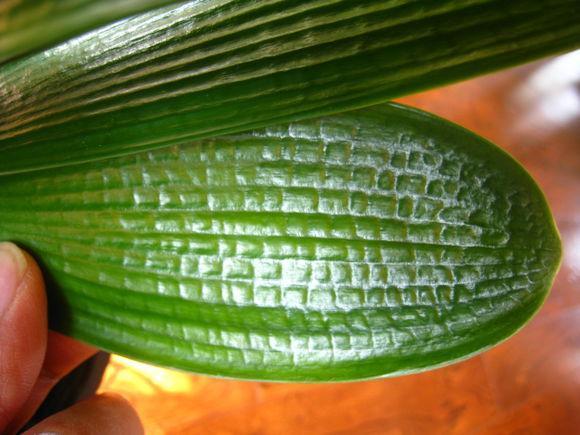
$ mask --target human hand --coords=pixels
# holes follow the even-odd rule
[[[95,349],[47,329],[47,303],[42,276],[38,267],[32,258],[11,243],[0,243],[0,433],[13,434],[30,418],[54,385],[75,367],[95,353]],[[46,419],[24,434],[50,433],[61,434],[143,434],[143,429],[135,410],[122,398],[112,395],[99,395],[81,402]]]

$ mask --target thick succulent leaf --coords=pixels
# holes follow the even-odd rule
[[[30,249],[40,259],[50,279],[60,329],[105,349],[146,361],[207,374],[246,378],[303,381],[347,380],[411,372],[447,363],[485,349],[514,333],[538,310],[549,290],[560,260],[560,241],[544,197],[527,172],[500,149],[460,127],[410,108],[389,106],[289,124],[99,162],[0,178],[0,239],[10,239]]]
[[[401,0],[316,0],[297,2],[289,0],[249,1],[206,0],[193,1],[179,7],[155,11],[111,25],[30,58],[0,68],[0,174],[90,161],[227,133],[234,133],[283,122],[289,122],[361,107],[415,91],[472,76],[577,46],[580,42],[577,0],[512,1],[472,0],[421,1]]]
[[[124,17],[172,2],[171,0],[11,0],[0,3],[0,63],[33,51],[55,44],[75,35]]]

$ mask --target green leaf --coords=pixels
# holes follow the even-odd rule
[[[33,51],[50,46],[73,36],[118,19],[175,1],[167,0],[15,0],[0,4],[0,63]]]
[[[47,51],[0,68],[0,174],[92,161],[275,124],[326,115],[382,102],[395,97],[480,74],[579,46],[578,0],[513,1],[472,0],[422,1],[398,0],[367,0],[354,3],[350,0],[272,1],[193,1],[179,7],[150,12],[103,28]]]
[[[426,113],[396,105],[272,127],[99,162],[0,178],[0,238],[15,241],[33,252],[42,263],[52,288],[52,302],[60,330],[105,349],[148,362],[219,376],[292,381],[338,381],[414,372],[470,356],[513,334],[537,311],[546,297],[562,255],[559,237],[543,194],[526,171],[502,150],[468,131]]]

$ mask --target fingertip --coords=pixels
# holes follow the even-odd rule
[[[21,407],[28,397],[41,369],[46,349],[47,335],[47,304],[41,272],[32,257],[12,243],[0,243],[0,314],[0,433]]]
[[[105,393],[82,401],[73,406],[46,419],[24,433],[30,435],[48,432],[63,435],[74,434],[95,435],[99,434],[122,435],[141,435],[145,433],[137,413],[127,400],[117,394]]]
[[[6,316],[9,312],[17,297],[19,287],[25,276],[28,268],[28,261],[24,254],[14,243],[4,242],[0,244],[0,319]]]
[[[43,366],[34,386],[24,406],[21,407],[18,413],[13,419],[9,427],[14,427],[19,428],[30,419],[54,386],[65,376],[82,363],[95,354],[98,350],[93,347],[66,336],[54,331],[48,330],[47,346]]]
[[[102,407],[112,410],[118,418],[122,419],[124,425],[128,432],[122,432],[129,434],[140,435],[144,433],[144,429],[142,425],[141,420],[136,410],[126,398],[119,394],[108,392],[94,396],[95,400],[100,401]]]

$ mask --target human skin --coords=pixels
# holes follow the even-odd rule
[[[0,243],[0,433],[13,434],[30,418],[54,385],[75,367],[95,353],[96,349],[49,330],[47,323],[47,303],[43,279],[40,270],[32,257],[11,243]],[[56,433],[64,435],[69,434],[143,434],[143,429],[135,410],[121,397],[107,394],[92,397],[48,418],[29,430],[24,434]]]

